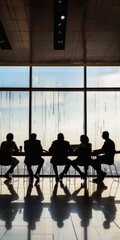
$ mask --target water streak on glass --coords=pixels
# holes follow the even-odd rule
[[[83,135],[83,94],[81,93],[75,92],[37,92],[33,92],[32,99],[33,99],[32,103],[33,108],[32,115],[32,132],[36,132],[38,136],[41,140],[43,144],[44,148],[48,149],[49,148],[52,141],[57,138],[57,134],[62,131],[66,137],[64,138],[72,143],[70,144],[79,143],[79,138],[82,133]],[[34,110],[34,104],[37,103],[36,110],[35,112]],[[53,109],[53,103],[54,105],[54,112]],[[53,97],[54,94],[54,99]]]
[[[1,106],[0,113],[2,117],[1,118],[0,140],[0,142],[1,142],[6,139],[6,135],[8,132],[12,132],[13,133],[15,137],[15,141],[17,142],[18,146],[22,145],[23,147],[23,143],[26,138],[28,138],[28,116],[29,118],[28,109],[28,102],[29,96],[28,98],[28,93],[24,92],[1,92],[1,100],[0,98]]]

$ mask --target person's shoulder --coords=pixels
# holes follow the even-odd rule
[[[41,141],[38,139],[37,139],[34,141],[38,144],[41,144]]]
[[[28,139],[23,141],[25,142],[23,143],[27,143],[31,140]]]
[[[58,140],[55,140],[51,143],[53,144],[58,143]]]
[[[92,143],[88,143],[88,145],[91,149],[92,146]]]
[[[2,140],[1,145],[6,143],[8,141],[3,141]]]
[[[70,142],[66,140],[64,140],[64,142],[66,145],[70,145]]]
[[[109,142],[114,143],[115,144],[113,140],[109,138]]]

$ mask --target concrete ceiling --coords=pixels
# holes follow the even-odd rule
[[[59,64],[71,65],[75,64],[85,64],[89,65],[100,64],[107,65],[111,64],[116,65],[120,65],[120,0],[68,0],[65,46],[64,50],[54,50],[54,0],[0,0],[0,20],[2,24],[11,46],[11,49],[0,49],[0,65],[36,65]]]

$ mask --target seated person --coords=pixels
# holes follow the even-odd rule
[[[102,134],[102,137],[105,141],[101,149],[95,150],[94,150],[92,155],[95,156],[97,156],[97,159],[95,160],[93,160],[94,166],[95,170],[96,168],[97,174],[97,178],[92,180],[94,181],[92,182],[99,182],[103,181],[103,180],[105,177],[107,173],[103,171],[102,172],[101,165],[102,164],[106,164],[110,165],[114,163],[115,146],[115,144],[109,137],[109,133],[108,131],[104,131]]]
[[[19,151],[19,150],[16,144],[13,140],[14,139],[14,135],[12,133],[8,133],[6,137],[7,141],[3,141],[1,144],[0,149],[0,165],[6,165],[4,166],[11,165],[10,169],[5,173],[4,177],[9,178],[7,179],[11,179],[12,178],[12,174],[15,167],[18,165],[19,161],[20,160],[18,160],[14,157],[12,157],[12,154]]]
[[[42,148],[40,140],[36,140],[37,135],[35,133],[31,133],[33,134],[30,134],[30,136],[29,140],[25,140],[24,142],[25,158],[24,163],[26,164],[27,168],[31,181],[33,181],[33,177],[34,175],[36,179],[39,180],[39,177],[40,171],[43,165],[44,161],[44,160],[41,156],[43,152],[43,148]],[[37,170],[36,168],[36,173],[33,175],[32,165],[38,165]]]
[[[73,153],[73,151],[71,147],[69,142],[64,140],[64,135],[61,133],[59,133],[57,137],[57,140],[53,141],[51,147],[50,146],[49,151],[52,155],[51,162],[53,166],[54,171],[56,176],[56,181],[61,180],[63,178],[64,174],[66,174],[69,169],[70,165],[71,165],[71,161],[68,159],[68,155]],[[57,165],[65,165],[65,167],[63,171],[60,175],[60,177],[58,174]]]
[[[91,150],[92,146],[90,142],[89,144],[89,138],[85,135],[81,135],[80,138],[80,142],[81,142],[78,146],[75,151],[74,151],[77,156],[78,154],[78,157],[74,160],[73,160],[71,164],[72,164],[73,168],[79,172],[82,178],[85,178],[86,172],[89,164],[90,166],[91,164]],[[85,174],[81,173],[81,171],[79,167],[77,166],[84,166],[85,168]]]

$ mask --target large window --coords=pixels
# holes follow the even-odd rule
[[[61,131],[64,135],[66,140],[70,141],[71,144],[78,144],[81,134],[87,133],[93,148],[93,149],[100,148],[104,142],[101,136],[103,130],[109,131],[111,139],[115,140],[116,150],[120,150],[120,130],[119,126],[120,112],[120,67],[116,66],[95,66],[84,67],[80,66],[52,66],[16,67],[2,67],[0,69],[0,142],[4,141],[8,132],[12,132],[15,136],[15,140],[19,146],[24,144],[24,140],[28,138],[30,133],[33,132],[37,133],[38,140],[40,139],[44,149],[48,149],[52,141],[57,138],[57,134]],[[119,162],[116,155],[115,160],[120,174]]]

